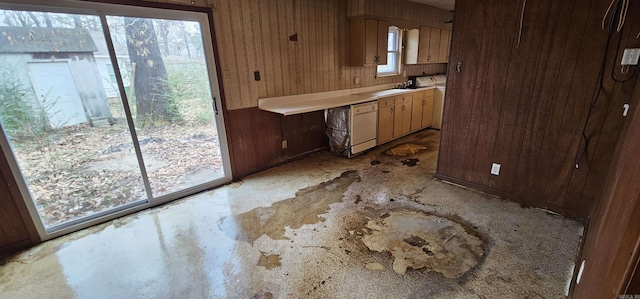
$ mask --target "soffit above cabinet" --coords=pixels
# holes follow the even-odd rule
[[[454,10],[454,5],[455,1],[453,0],[406,0],[412,2],[419,3],[436,7],[451,11],[452,10]]]

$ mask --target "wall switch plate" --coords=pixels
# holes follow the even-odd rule
[[[491,173],[493,175],[497,175],[495,176],[499,175],[501,166],[501,164],[494,163],[492,164]]]
[[[283,140],[282,143],[282,149],[286,149],[288,146],[287,140]]]
[[[638,65],[639,60],[640,56],[640,48],[628,48],[624,50],[623,57],[621,63],[621,65]]]

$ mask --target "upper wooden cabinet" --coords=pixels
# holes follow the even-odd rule
[[[370,66],[387,64],[387,58],[388,36],[390,22],[385,21],[360,17],[354,17],[349,19],[349,57],[350,65],[355,66]]]
[[[450,61],[449,60],[450,40],[451,35],[451,31],[448,29],[441,29],[440,37],[439,54],[439,61],[446,62]]]
[[[426,60],[418,61],[422,63],[438,62],[439,60],[440,44],[441,28],[432,28],[424,27],[420,30],[430,30],[429,40],[429,44],[427,48],[428,51],[426,56]]]
[[[446,29],[423,26],[418,29],[408,30],[405,37],[405,64],[416,64],[439,63],[444,63],[448,62],[449,56],[450,30]]]
[[[420,34],[420,29],[410,29],[405,32],[404,60],[404,64],[418,64],[418,54]]]

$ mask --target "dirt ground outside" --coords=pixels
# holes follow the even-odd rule
[[[106,127],[93,127],[86,123],[51,131],[36,137],[11,140],[14,152],[45,226],[51,226],[79,217],[88,215],[147,198],[128,126],[119,108],[114,110],[114,124]],[[159,196],[215,179],[223,176],[223,167],[217,131],[213,122],[203,121],[201,105],[191,105],[187,104],[181,112],[182,120],[162,127],[136,128],[153,195]],[[120,105],[115,101],[114,106]]]

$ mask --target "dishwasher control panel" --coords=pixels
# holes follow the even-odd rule
[[[352,110],[354,115],[378,110],[378,103],[379,102],[375,101],[374,102],[370,102],[352,106]]]

